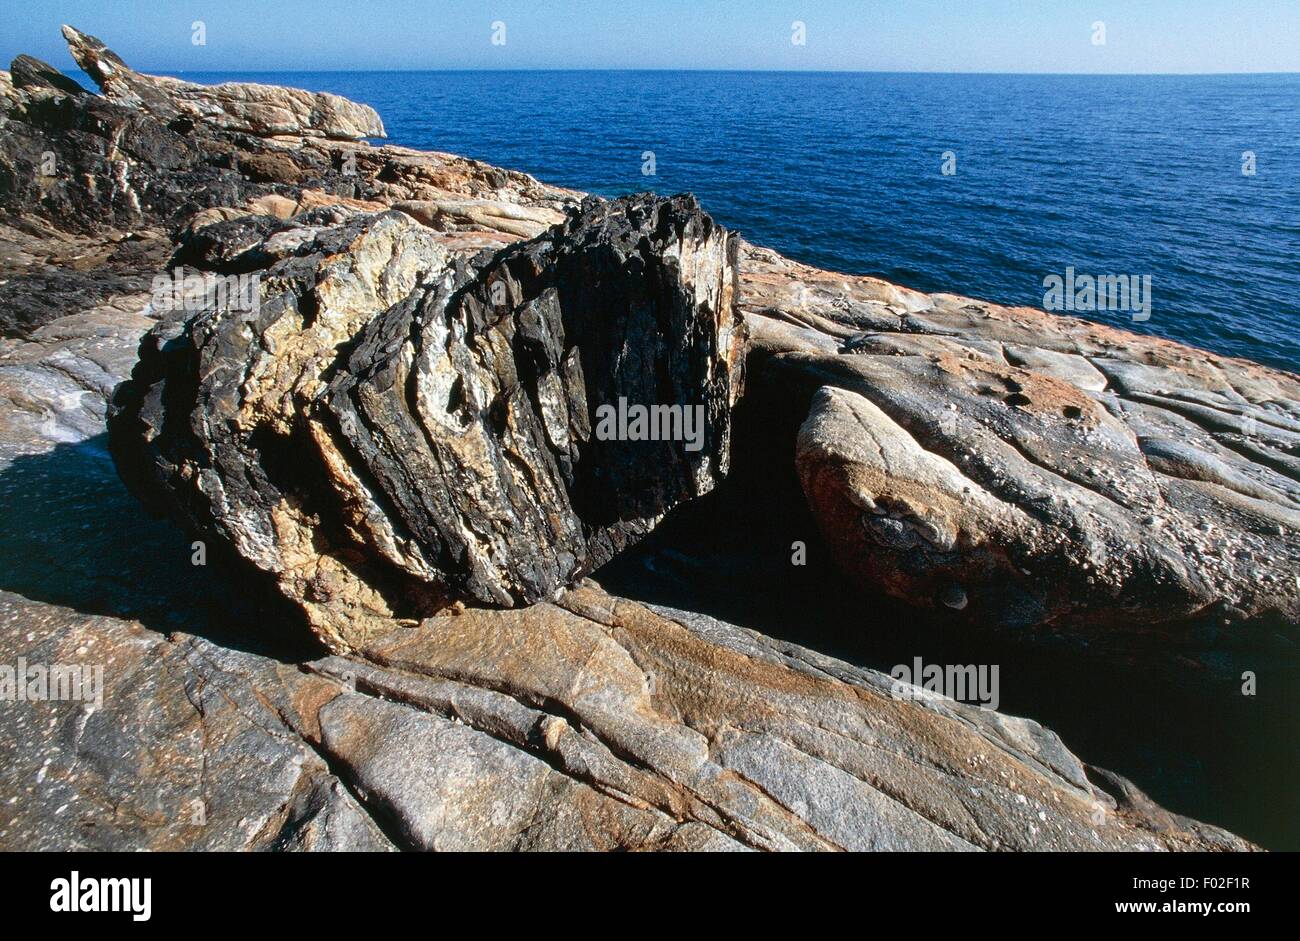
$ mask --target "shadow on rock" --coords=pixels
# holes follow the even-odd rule
[[[1059,734],[1067,746],[1090,762],[1126,776],[1164,807],[1228,828],[1271,849],[1300,849],[1300,795],[1293,783],[1300,770],[1300,707],[1294,667],[1275,658],[1259,658],[1257,694],[1243,697],[1236,688],[1208,690],[1178,682],[1178,677],[1111,660],[1075,645],[1030,643],[971,630],[959,621],[858,590],[835,565],[805,501],[793,466],[794,436],[807,404],[794,397],[765,397],[754,387],[735,414],[732,474],[709,495],[678,508],[642,542],[594,574],[609,592],[640,601],[699,612],[887,674],[919,657],[925,665],[998,665],[1000,713],[1031,717]],[[804,565],[792,564],[794,541],[805,544]]]
[[[170,522],[149,517],[120,481],[106,447],[106,434],[73,444],[60,444],[47,453],[20,456],[0,471],[0,515],[6,522],[0,541],[0,588],[37,600],[93,614],[133,619],[160,633],[180,631],[204,637],[222,645],[290,662],[319,656],[322,649],[290,611],[279,610],[274,600],[246,587],[209,556],[206,566],[194,565],[192,541]]]

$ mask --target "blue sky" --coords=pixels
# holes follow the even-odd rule
[[[57,30],[62,21],[99,36],[137,68],[160,71],[345,69],[550,68],[674,68],[996,72],[1300,72],[1300,0],[779,0],[110,0],[5,0],[0,6],[0,63],[26,51],[65,69],[73,66]],[[206,45],[193,45],[191,27],[196,20],[206,25]],[[806,45],[791,43],[793,21],[806,23]],[[505,45],[491,43],[493,22],[505,22]],[[1105,23],[1105,45],[1093,44],[1093,23]]]

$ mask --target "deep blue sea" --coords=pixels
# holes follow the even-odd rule
[[[337,93],[376,107],[394,143],[461,154],[530,173],[545,181],[610,196],[647,189],[666,194],[692,190],[714,217],[747,238],[819,267],[880,277],[926,291],[949,291],[1007,304],[1044,305],[1044,278],[1073,266],[1077,273],[1150,275],[1153,301],[1150,321],[1135,324],[1127,311],[1082,315],[1300,372],[1300,75],[1218,76],[1035,76],[854,73],[619,72],[491,72],[184,73],[192,82],[261,81]],[[955,175],[941,173],[944,151],[955,154]],[[655,176],[643,175],[644,151],[653,151]],[[1245,151],[1255,154],[1255,175],[1242,174]]]

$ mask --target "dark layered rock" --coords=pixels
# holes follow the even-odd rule
[[[426,229],[402,214],[362,215],[325,229],[318,214],[287,225],[264,218],[209,225],[181,250],[179,256],[210,269],[260,278],[258,311],[216,307],[167,319],[147,337],[133,380],[119,391],[109,423],[112,445],[125,477],[149,503],[171,505],[198,534],[229,546],[272,577],[336,646],[365,634],[370,618],[420,619],[454,599],[508,606],[535,602],[605,562],[679,503],[708,492],[728,471],[730,409],[739,395],[742,334],[734,305],[734,241],[688,198],[635,197],[608,203],[589,200],[564,226],[503,252],[452,265]],[[651,427],[622,434],[601,416],[621,409],[649,411]]]
[[[62,73],[52,66],[32,56],[20,55],[13,60],[10,67],[10,72],[13,85],[20,89],[47,89],[67,95],[80,96],[88,93],[77,82]]]
[[[382,129],[372,110],[333,97],[268,86],[199,86],[137,73],[97,40],[69,28],[64,31],[74,58],[104,85],[105,96],[89,93],[52,66],[28,56],[15,58],[11,72],[0,72],[0,256],[8,275],[0,285],[0,331],[9,336],[25,335],[70,309],[106,300],[109,295],[137,292],[167,260],[173,234],[245,215],[286,219],[313,208],[344,207],[375,211],[394,206],[438,231],[460,234],[458,247],[495,247],[536,235],[563,219],[580,194],[540,184],[530,176],[447,154],[429,154],[396,147],[376,148],[353,138]]]

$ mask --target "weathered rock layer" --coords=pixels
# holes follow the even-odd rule
[[[352,140],[385,136],[382,121],[372,108],[335,95],[248,83],[230,83],[208,86],[135,72],[99,39],[65,25],[62,32],[78,65],[97,83],[105,96],[112,100],[136,107],[164,123],[186,127],[201,123],[220,130],[265,136],[288,135]],[[53,81],[76,86],[55,71]]]
[[[111,446],[125,475],[150,503],[171,503],[195,532],[226,543],[273,578],[334,645],[365,635],[375,618],[414,621],[457,599],[506,606],[533,603],[599,566],[683,500],[708,492],[727,471],[730,410],[740,390],[742,333],[734,304],[734,243],[690,200],[642,197],[607,203],[591,200],[562,227],[496,255],[453,264],[425,227],[398,213],[358,217],[331,227],[311,214],[255,243],[240,221],[215,224],[181,254],[204,269],[259,275],[257,311],[215,306],[194,315],[182,309],[150,333],[132,381],[120,388],[109,424]],[[631,406],[650,415],[638,439],[601,417]]]
[[[821,272],[749,246],[742,256],[741,303],[755,340],[751,369],[754,385],[774,384],[808,406],[807,419],[791,440],[808,504],[842,568],[859,583],[955,621],[1032,642],[1065,641],[1078,650],[1239,686],[1242,672],[1279,658],[1294,664],[1300,624],[1300,380],[1290,374],[1063,316],[902,289],[874,279]]]

